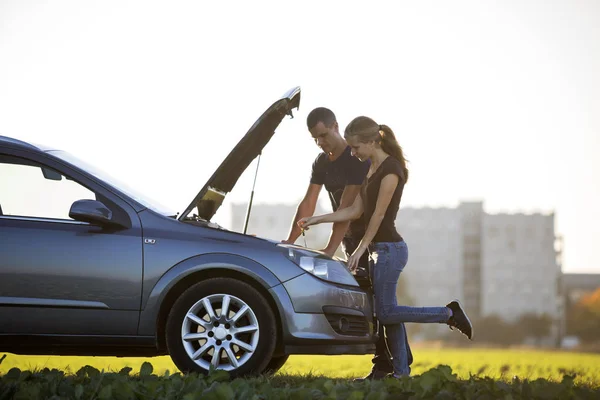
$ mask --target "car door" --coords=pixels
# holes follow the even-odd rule
[[[84,174],[55,161],[41,153],[0,149],[0,334],[132,335],[136,333],[140,308],[142,277],[142,233],[139,219],[134,209],[114,194],[86,178]],[[74,201],[82,199],[98,200],[106,205],[123,224],[123,228],[108,228],[77,221],[69,217],[70,207]]]

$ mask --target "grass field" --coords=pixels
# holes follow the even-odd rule
[[[369,356],[293,356],[277,375],[231,380],[226,372],[217,371],[207,376],[181,375],[168,357],[140,358],[19,356],[9,354],[0,361],[0,400],[71,399],[126,400],[153,399],[204,400],[265,399],[288,400],[321,399],[367,400],[402,399],[493,399],[497,398],[518,400],[543,399],[600,399],[600,355],[561,352],[473,349],[436,349],[416,348],[414,352],[413,378],[390,379],[357,383],[350,379],[368,373],[371,365]]]
[[[550,352],[527,350],[437,349],[414,349],[413,375],[418,375],[439,365],[449,365],[459,378],[468,379],[470,375],[493,378],[499,380],[511,380],[514,376],[531,380],[542,378],[553,381],[560,381],[564,375],[575,376],[575,383],[588,385],[594,387],[600,387],[600,354],[588,354],[564,352]],[[23,356],[8,354],[0,366],[0,375],[15,367],[24,370],[57,369],[73,373],[86,365],[90,365],[100,370],[116,372],[127,366],[132,368],[134,372],[139,371],[143,362],[150,362],[154,369],[154,374],[164,375],[167,370],[171,374],[178,371],[168,356],[151,358],[81,357]],[[277,375],[304,376],[308,374],[333,378],[353,378],[368,374],[371,365],[370,356],[291,356],[287,363]]]

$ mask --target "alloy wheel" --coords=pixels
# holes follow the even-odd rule
[[[228,371],[235,370],[247,362],[252,356],[258,344],[260,333],[258,321],[254,312],[248,304],[239,298],[228,294],[212,294],[199,300],[187,311],[182,325],[181,336],[184,348],[189,358],[202,368],[208,371],[212,367]]]

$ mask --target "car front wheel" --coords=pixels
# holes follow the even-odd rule
[[[183,372],[199,372],[205,374],[212,368],[226,370],[234,377],[246,375],[254,375],[262,373],[271,361],[275,348],[277,331],[275,318],[269,304],[259,292],[247,283],[231,278],[214,278],[191,285],[175,302],[168,316],[166,330],[166,340],[169,353],[177,367]]]

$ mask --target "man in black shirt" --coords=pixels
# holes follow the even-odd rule
[[[350,148],[340,133],[338,123],[333,112],[326,108],[320,107],[311,111],[307,118],[307,127],[316,143],[323,151],[316,158],[313,164],[309,187],[295,214],[288,237],[283,243],[294,243],[301,234],[301,230],[297,225],[297,221],[304,217],[312,216],[315,210],[319,194],[323,184],[327,190],[333,211],[351,206],[359,193],[370,166],[369,162],[362,162],[357,158],[352,156]],[[366,227],[364,217],[350,223],[346,222],[334,223],[327,245],[322,251],[330,256],[334,254],[341,242],[345,254],[348,258],[354,252],[365,232]],[[379,330],[379,340],[376,346],[376,351],[373,361],[373,369],[366,379],[382,379],[389,373],[393,371],[388,350],[384,338],[383,325]],[[360,284],[372,294],[372,290],[368,275],[368,254],[366,251],[359,261],[358,269],[354,272]]]

